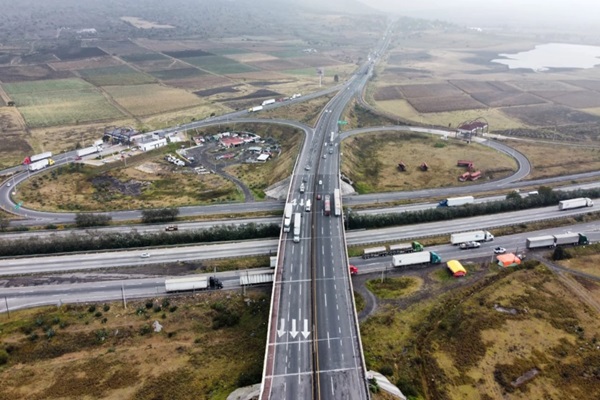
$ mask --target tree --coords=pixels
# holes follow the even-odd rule
[[[142,223],[169,222],[175,221],[179,213],[179,209],[174,207],[170,208],[155,209],[145,210],[142,211]]]
[[[78,213],[76,215],[75,222],[77,227],[105,226],[109,224],[112,219],[112,217],[108,215],[88,213]]]
[[[522,198],[519,192],[515,191],[512,191],[506,195],[506,200],[513,200],[518,201],[522,199]]]
[[[3,231],[7,229],[5,228],[8,228],[10,222],[9,221],[6,217],[0,216],[0,231]]]

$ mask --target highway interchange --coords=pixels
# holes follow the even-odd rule
[[[279,254],[272,297],[272,305],[261,399],[284,399],[313,398],[326,399],[369,399],[348,263],[359,265],[363,274],[391,268],[389,257],[375,260],[347,259],[346,245],[445,235],[457,231],[488,228],[586,213],[592,210],[570,210],[559,214],[553,207],[414,226],[345,233],[342,217],[323,215],[317,203],[311,213],[304,212],[302,204],[317,194],[332,194],[339,186],[340,141],[351,135],[380,130],[416,131],[444,135],[447,131],[406,126],[370,128],[337,134],[339,120],[346,105],[361,92],[369,77],[371,66],[367,62],[348,82],[328,91],[339,91],[326,107],[314,128],[288,121],[245,118],[246,111],[168,129],[172,131],[212,125],[234,118],[239,122],[284,123],[301,129],[305,136],[304,145],[296,163],[287,200],[295,203],[295,212],[303,213],[300,243],[293,243],[292,234],[282,233],[280,239],[152,249],[150,258],[140,258],[141,250],[94,253],[33,258],[5,259],[0,274],[6,277],[34,273],[46,276],[110,268],[259,254]],[[0,289],[0,296],[5,298],[0,311],[46,304],[69,302],[98,301],[164,295],[164,278],[124,278],[117,275],[101,282],[86,282],[87,272],[81,282],[30,287],[8,287]],[[523,155],[496,141],[478,138],[481,143],[513,156],[519,166],[517,173],[504,179],[477,185],[477,191],[495,191],[598,176],[594,173],[532,181],[521,181],[530,173],[530,164]],[[18,172],[10,178],[14,184],[0,186],[0,206],[27,218],[26,224],[69,223],[74,220],[74,213],[51,213],[25,209],[15,210],[10,194],[18,184],[29,177],[29,172]],[[390,202],[407,199],[451,196],[474,190],[474,185],[467,188],[450,188],[344,197],[345,206]],[[199,207],[181,207],[181,216],[227,214],[250,212],[281,211],[284,202],[270,201],[258,203],[227,204]],[[516,251],[525,244],[525,237],[536,233],[500,237],[478,249],[462,252],[448,245],[430,247],[445,258],[474,258],[492,256],[492,246],[499,245]],[[600,241],[600,224],[589,223],[570,228],[559,228],[547,231],[552,233],[575,229],[587,233],[591,241]],[[360,212],[367,213],[395,212],[431,208],[434,202]],[[236,288],[243,271],[217,274],[227,288]],[[136,220],[140,215],[139,211],[110,212],[115,221]],[[281,222],[281,218],[267,217],[228,221],[233,224],[252,222],[259,223]],[[209,227],[223,222],[205,221],[179,225],[183,230]],[[75,155],[68,153],[56,157],[57,165],[70,162]],[[140,230],[161,230],[165,227],[136,226]],[[101,230],[131,230],[131,226],[105,228]],[[303,180],[309,190],[300,195],[299,187]],[[1,236],[6,239],[20,237],[19,233]],[[319,93],[293,101],[300,101],[323,95]],[[334,143],[329,143],[330,132],[336,132]],[[382,53],[387,44],[385,40],[377,50]],[[3,173],[19,171],[16,167]],[[492,201],[493,197],[478,200]],[[333,155],[327,150],[334,147]],[[51,234],[41,231],[40,236]]]

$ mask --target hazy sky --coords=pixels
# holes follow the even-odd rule
[[[562,24],[571,26],[583,24],[600,24],[600,2],[596,0],[487,0],[483,1],[471,0],[358,0],[373,7],[395,12],[409,16],[415,16],[436,19],[447,19],[457,23],[463,21],[465,25],[478,26],[477,21],[495,25],[507,24],[512,25],[537,25],[552,26],[552,24]]]

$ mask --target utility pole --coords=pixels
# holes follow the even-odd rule
[[[10,313],[7,300],[7,298],[5,295],[5,302],[7,314],[7,318],[10,319]]]
[[[123,283],[121,289],[122,293],[122,297],[124,309],[126,309],[127,305],[126,299],[125,296]]]

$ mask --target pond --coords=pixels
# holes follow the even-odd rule
[[[568,44],[562,43],[550,43],[535,46],[535,49],[514,54],[499,54],[500,59],[493,59],[492,62],[498,63],[506,65],[511,69],[530,69],[536,71],[546,71],[553,68],[571,68],[588,69],[600,64],[600,47],[596,46]]]

